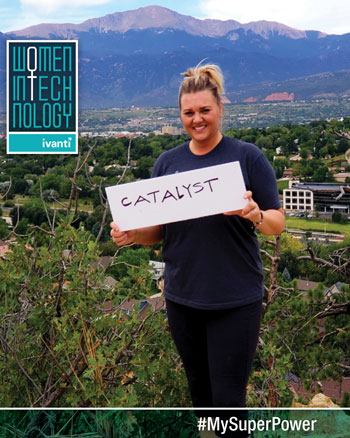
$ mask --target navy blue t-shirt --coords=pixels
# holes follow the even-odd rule
[[[235,307],[258,301],[263,295],[263,273],[258,242],[252,222],[236,215],[230,216],[219,214],[201,218],[176,222],[163,225],[163,258],[165,262],[164,293],[166,298],[175,302],[199,309],[219,309]],[[275,175],[272,167],[263,153],[254,145],[224,136],[218,145],[206,155],[196,155],[192,153],[187,142],[162,154],[157,160],[153,169],[152,178],[236,161],[240,163],[247,190],[251,190],[254,199],[262,210],[279,209],[280,205]]]

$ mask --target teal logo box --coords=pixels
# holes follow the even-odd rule
[[[72,40],[67,41],[53,40],[7,40],[7,154],[76,154],[78,149],[78,41]]]

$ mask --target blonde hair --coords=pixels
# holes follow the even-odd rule
[[[223,84],[223,76],[220,67],[216,65],[212,64],[200,65],[200,62],[196,67],[190,68],[185,72],[181,74],[185,76],[185,77],[180,87],[179,92],[179,107],[181,107],[181,98],[183,94],[199,92],[200,91],[208,90],[212,93],[218,104],[221,102],[221,95],[224,91]]]

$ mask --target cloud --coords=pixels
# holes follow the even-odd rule
[[[261,20],[274,21],[303,30],[316,30],[323,31],[327,33],[343,33],[350,32],[350,2],[347,0],[296,0],[285,2],[278,0],[246,0],[242,1],[234,0],[227,2],[227,0],[201,0],[199,6],[202,13],[206,18],[214,18],[223,20],[232,19],[244,23]]]
[[[0,14],[0,31],[5,32],[18,30],[30,26],[42,23],[79,23],[89,18],[105,15],[104,6],[109,4],[113,0],[12,0],[11,7],[7,7],[7,14]],[[8,6],[9,1],[9,0],[6,0]],[[0,7],[2,1],[0,0]]]
[[[76,8],[94,6],[99,6],[110,2],[112,0],[20,0],[22,7],[26,10],[34,10],[41,15],[49,15],[55,12],[65,12],[66,15],[70,15],[70,11]]]

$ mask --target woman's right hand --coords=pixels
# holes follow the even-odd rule
[[[112,238],[112,239],[118,246],[122,246],[130,244],[135,242],[135,238],[136,230],[122,231],[120,231],[118,225],[113,222],[110,223],[111,230],[110,234]]]

